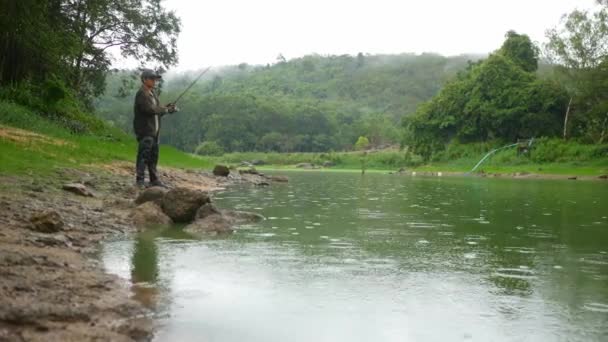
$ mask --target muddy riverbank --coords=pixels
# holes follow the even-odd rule
[[[139,192],[133,185],[131,165],[127,164],[114,164],[80,170],[64,169],[46,177],[22,176],[18,177],[0,176],[0,341],[143,341],[151,339],[155,330],[146,308],[133,298],[128,281],[106,273],[97,259],[98,244],[105,239],[123,234],[132,234],[138,230],[132,219],[133,201]],[[171,169],[162,169],[163,178],[169,186],[177,186],[212,192],[239,181],[247,181],[256,184],[263,182],[256,176],[216,177],[209,173]],[[83,184],[92,196],[79,195],[62,189],[66,183]]]

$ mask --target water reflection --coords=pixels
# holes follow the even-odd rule
[[[134,298],[149,308],[154,309],[158,296],[158,292],[157,282],[159,274],[158,257],[158,247],[155,241],[158,232],[152,230],[140,234],[135,237],[133,254],[131,261],[131,276],[132,290],[134,294]]]

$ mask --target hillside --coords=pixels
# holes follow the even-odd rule
[[[428,100],[438,93],[444,83],[466,67],[475,56],[445,57],[433,54],[371,55],[360,54],[356,56],[324,56],[312,55],[287,61],[280,59],[276,64],[264,66],[240,65],[214,70],[204,77],[180,103],[181,113],[165,121],[162,142],[192,152],[201,141],[213,141],[225,152],[246,151],[311,152],[351,149],[359,136],[367,136],[373,145],[396,144],[401,141],[401,133],[398,127],[402,117],[414,112],[419,104]],[[113,73],[109,78],[106,94],[95,102],[99,115],[125,131],[131,131],[132,95],[140,83],[131,71]],[[166,103],[175,98],[197,74],[193,72],[169,74],[162,86],[162,98]]]

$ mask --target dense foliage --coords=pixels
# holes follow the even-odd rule
[[[546,46],[548,57],[556,64],[555,75],[567,89],[571,99],[569,115],[565,117],[563,134],[564,138],[575,137],[587,143],[605,143],[608,131],[608,8],[603,8],[596,12],[576,11],[564,16],[560,25],[548,32],[549,41]],[[606,7],[608,3],[604,1],[598,1]]]
[[[179,29],[179,21],[174,13],[166,11],[162,5],[162,0],[50,0],[44,1],[32,0],[0,1],[0,82],[0,98],[27,106],[48,117],[66,125],[74,132],[95,131],[95,127],[104,125],[87,113],[94,98],[104,92],[106,74],[110,69],[113,56],[118,53],[124,57],[157,64],[161,67],[167,67],[177,62],[176,39]]]
[[[200,82],[180,103],[182,111],[176,116],[165,120],[162,141],[192,152],[202,141],[214,141],[226,152],[245,151],[310,152],[352,149],[359,136],[367,137],[371,146],[398,144],[402,138],[399,124],[402,117],[416,110],[417,105],[436,94],[445,81],[464,68],[470,56],[448,58],[432,54],[414,55],[375,56],[359,54],[358,56],[321,56],[313,55],[288,61],[280,60],[272,66],[251,66],[243,64],[214,71]],[[121,97],[116,95],[132,95],[138,85],[137,79],[125,90],[125,81],[131,73],[123,72],[112,76],[106,95],[98,101],[98,110],[101,115],[126,131],[131,131],[132,109],[132,96]],[[164,99],[168,102],[187,86],[194,73],[168,75],[162,87]]]
[[[472,64],[447,84],[438,95],[429,102],[421,105],[415,114],[404,121],[406,129],[406,143],[414,148],[414,151],[428,158],[434,153],[443,150],[447,144],[454,141],[463,143],[493,140],[514,141],[521,138],[529,138],[543,136],[555,136],[559,134],[568,99],[566,91],[554,81],[539,79],[535,73],[538,65],[538,50],[526,35],[509,32],[503,46],[485,60]]]

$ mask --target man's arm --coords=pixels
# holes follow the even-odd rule
[[[156,106],[150,101],[150,97],[143,91],[139,91],[136,96],[136,106],[139,108],[140,112],[147,116],[161,115],[167,113],[167,108],[163,106]]]

